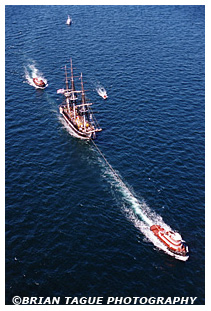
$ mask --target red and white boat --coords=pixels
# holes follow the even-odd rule
[[[34,78],[33,79],[34,84],[38,87],[43,88],[47,85],[46,84],[41,78],[36,77]]]
[[[188,247],[185,243],[185,241],[184,241],[179,233],[170,231],[167,231],[159,225],[152,225],[150,228],[150,229],[159,240],[165,245],[166,245],[168,249],[172,252],[177,255],[182,256],[188,257],[189,256],[189,252]]]

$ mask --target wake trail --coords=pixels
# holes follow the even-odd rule
[[[103,154],[97,146],[93,140],[92,141],[92,142],[100,155],[102,157],[109,168],[112,174],[111,176],[115,179],[116,183],[116,185],[122,193],[125,199],[129,202],[130,202],[136,215],[140,216],[143,221],[150,226],[153,224],[153,221],[144,213],[142,209],[142,205],[139,201],[133,194],[120,177],[119,175],[113,168],[107,160]]]
[[[138,230],[142,232],[146,240],[154,244],[157,248],[162,250],[169,255],[179,259],[176,255],[169,251],[167,247],[163,243],[157,239],[154,234],[149,228],[154,224],[162,226],[165,230],[169,231],[173,230],[163,221],[162,217],[151,210],[147,204],[143,200],[141,201],[137,199],[133,193],[129,188],[123,181],[119,174],[115,171],[93,140],[92,142],[97,151],[100,155],[99,161],[102,163],[101,157],[103,159],[107,167],[105,169],[105,173],[109,178],[106,179],[120,192],[127,204],[123,204],[122,208],[125,215],[133,224]]]

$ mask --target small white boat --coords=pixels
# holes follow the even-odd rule
[[[68,16],[66,23],[67,25],[71,25],[72,21],[69,15]]]
[[[100,96],[104,99],[107,99],[108,97],[106,90],[103,88],[99,88],[97,91]]]

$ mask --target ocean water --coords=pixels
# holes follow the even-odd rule
[[[5,67],[6,179],[6,304],[11,304],[14,296],[27,297],[105,297],[197,297],[195,304],[205,304],[204,286],[205,194],[204,140],[205,64],[205,6],[123,6],[5,6]],[[59,114],[58,107],[63,97],[56,94],[57,89],[64,87],[64,65],[69,63],[71,57],[73,61],[74,71],[78,77],[82,71],[90,100],[95,103],[94,110],[103,131],[99,133],[95,142],[113,169],[107,165],[92,143],[81,141],[71,136]],[[190,248],[190,257],[185,263],[170,255],[150,232],[149,227],[151,223],[157,223],[180,233]],[[49,85],[44,91],[33,87],[32,77],[39,74]],[[98,93],[99,86],[107,91],[108,99],[104,101]],[[65,24],[68,13],[74,21],[70,27]],[[76,84],[80,82],[76,76]]]

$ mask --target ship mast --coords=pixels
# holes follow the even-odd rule
[[[81,93],[82,103],[84,116],[83,121],[84,129],[86,132],[86,123],[85,110],[86,112],[85,106],[86,102],[85,97],[84,87],[83,85],[82,72],[81,74]]]
[[[65,79],[66,77],[65,81],[66,87],[66,91],[68,91],[69,87],[67,73],[67,69],[65,64]]]
[[[67,74],[67,69],[65,64],[65,74],[66,80],[65,78],[66,90],[66,101],[69,114],[70,114],[69,99],[68,95],[69,93],[69,86]]]
[[[71,69],[71,88],[73,92],[75,91],[75,88],[73,74],[72,60],[73,59],[70,59]],[[74,93],[72,94],[74,97]]]
[[[73,70],[72,63],[72,59],[70,59],[71,69],[71,90],[72,92],[71,99],[73,102],[73,106],[74,120],[76,116],[75,105],[76,102],[75,102],[77,98],[75,95],[75,87],[74,83]]]

